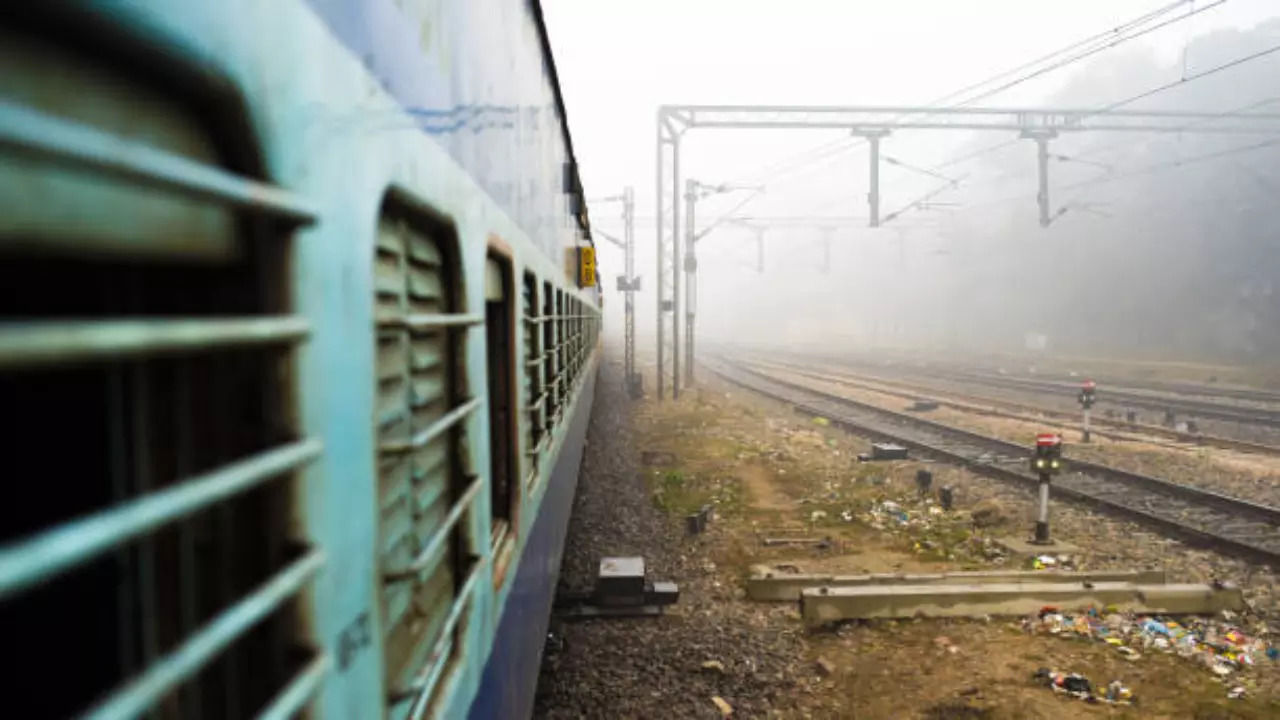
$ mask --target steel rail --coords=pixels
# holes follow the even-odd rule
[[[1120,517],[1135,519],[1186,542],[1259,563],[1280,566],[1280,509],[1177,483],[1088,462],[1068,459],[1070,472],[1055,478],[1054,495],[1079,501]],[[717,361],[708,367],[728,382],[794,406],[801,413],[827,418],[833,425],[874,439],[891,441],[984,475],[1030,488],[1038,482],[1025,463],[1029,449],[1003,440],[823,392],[761,372]]]

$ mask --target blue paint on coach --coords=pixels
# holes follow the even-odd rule
[[[481,684],[470,713],[471,720],[485,720],[528,717],[531,713],[552,600],[557,582],[569,518],[571,513],[594,395],[595,375],[591,374],[585,379],[576,411],[544,497],[539,515],[529,535],[514,584],[506,603]]]
[[[333,33],[419,122],[486,191],[525,230],[540,250],[558,262],[562,229],[544,210],[565,190],[559,180],[572,155],[553,72],[543,54],[536,2],[468,2],[406,3],[404,10],[391,0],[306,0],[327,24]]]

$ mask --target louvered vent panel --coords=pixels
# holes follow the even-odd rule
[[[477,319],[459,313],[451,285],[461,270],[449,259],[456,257],[451,238],[441,238],[389,212],[380,223],[374,266],[374,285],[378,320],[375,416],[381,516],[379,531],[382,571],[382,622],[389,705],[401,714],[408,706],[429,701],[456,648],[456,631],[470,599],[479,566],[466,560],[459,529],[479,489],[479,478],[465,476],[462,464],[465,420],[480,403],[464,397],[460,372],[463,364],[452,356],[462,347],[462,335]]]

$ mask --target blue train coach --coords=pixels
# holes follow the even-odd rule
[[[0,637],[4,637],[3,714],[11,718],[516,718],[528,716],[594,389],[601,315],[590,230],[547,35],[538,3],[514,0],[47,0],[0,7],[0,398],[6,498],[0,504]]]

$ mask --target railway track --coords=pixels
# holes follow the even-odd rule
[[[1264,403],[1280,403],[1280,392],[1252,388],[1158,381],[1112,378],[1093,377],[1103,386],[1170,394],[1214,398],[1225,398]],[[1044,379],[1065,383],[1079,382],[1079,378],[1060,374],[1047,374],[1042,374]],[[988,374],[976,369],[971,371],[980,374]]]
[[[847,369],[837,371],[818,369],[796,362],[765,359],[761,363],[801,375],[858,389],[892,395],[914,401],[930,401],[965,412],[1006,417],[1027,421],[1051,420],[1064,424],[1074,425],[1080,423],[1079,411],[1071,412],[933,388],[924,389],[900,379],[892,380],[873,375],[863,375]],[[1169,446],[1201,445],[1251,453],[1280,456],[1280,446],[1271,445],[1200,433],[1185,432],[1162,426],[1125,422],[1103,417],[1093,417],[1092,422],[1094,434],[1119,440],[1151,442],[1151,436],[1174,441]]]
[[[1068,458],[1068,471],[1054,479],[1054,495],[1083,502],[1101,510],[1144,523],[1187,542],[1263,564],[1280,566],[1280,509],[1144,475]],[[718,359],[708,364],[711,370],[730,383],[792,405],[800,412],[824,417],[837,426],[874,439],[895,442],[925,455],[959,465],[978,473],[1031,488],[1039,481],[1027,466],[1029,450],[1023,446],[929,420],[818,391],[771,374]]]
[[[1178,412],[1194,418],[1218,420],[1272,428],[1280,428],[1280,410],[1226,404],[1183,397],[1166,397],[1113,387],[1102,387],[1099,392],[1100,402],[1163,412]],[[981,373],[971,373],[949,370],[929,369],[922,374],[960,382],[1043,393],[1072,396],[1080,389],[1077,384],[1065,382],[1024,379]]]

